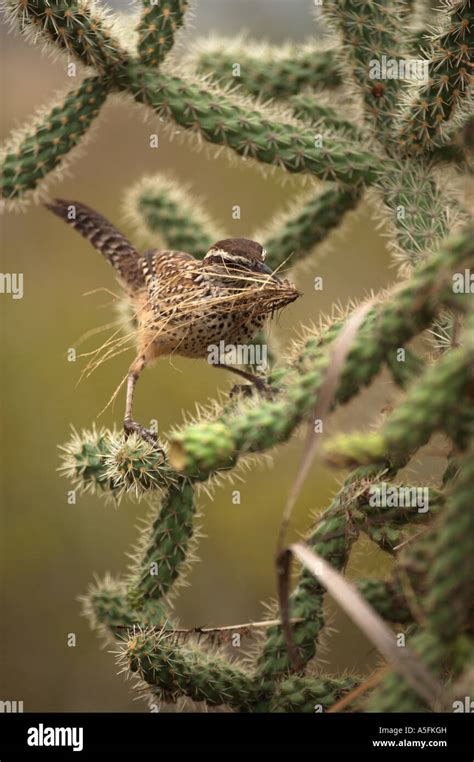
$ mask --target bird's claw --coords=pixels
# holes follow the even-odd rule
[[[270,386],[263,381],[259,381],[259,383],[239,384],[235,384],[230,390],[229,394],[230,400],[240,395],[247,397],[253,397],[255,390],[260,395],[265,397],[270,400],[274,399],[274,391]]]
[[[241,395],[245,397],[249,397],[253,396],[254,388],[253,384],[236,384],[231,387],[229,394],[229,398],[232,399]]]
[[[124,423],[124,431],[126,440],[133,432],[137,433],[140,437],[152,445],[156,448],[162,450],[162,447],[157,447],[158,443],[158,436],[155,432],[150,429],[148,429],[136,422],[132,420],[125,420]]]

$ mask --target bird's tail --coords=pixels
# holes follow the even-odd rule
[[[101,252],[127,284],[132,287],[143,285],[143,277],[140,256],[131,243],[106,219],[101,215],[82,203],[70,200],[56,199],[44,205],[73,227],[93,245],[97,250]]]

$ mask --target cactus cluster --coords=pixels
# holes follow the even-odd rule
[[[381,619],[402,628],[414,657],[445,687],[438,707],[447,712],[472,675],[474,636],[473,622],[474,338],[472,294],[453,290],[453,277],[474,267],[474,232],[458,180],[469,167],[469,155],[458,135],[469,135],[469,77],[474,38],[472,2],[444,1],[434,29],[420,21],[428,15],[411,3],[340,1],[323,3],[330,40],[278,50],[244,41],[199,44],[181,69],[171,49],[185,19],[185,1],[143,2],[128,43],[118,31],[118,20],[74,0],[5,0],[4,5],[13,22],[91,69],[80,86],[4,146],[0,192],[8,208],[42,191],[49,173],[67,159],[69,151],[79,143],[109,94],[117,91],[146,106],[171,125],[243,157],[293,173],[304,172],[324,182],[260,235],[272,268],[307,257],[368,193],[390,231],[401,282],[375,297],[349,347],[332,398],[332,409],[353,399],[386,366],[403,397],[376,431],[344,434],[327,442],[323,455],[332,465],[351,469],[340,490],[307,535],[306,545],[342,574],[361,532],[394,559],[388,579],[358,579],[355,587]],[[329,709],[344,698],[345,711],[423,711],[433,705],[400,675],[396,661],[364,691],[361,675],[328,675],[318,656],[325,625],[325,587],[307,569],[302,570],[288,601],[299,666],[296,670],[281,623],[269,622],[250,661],[241,664],[230,661],[217,635],[213,643],[192,633],[182,641],[169,603],[193,555],[196,539],[197,493],[218,475],[288,439],[312,413],[334,360],[332,350],[350,315],[350,308],[307,332],[287,359],[275,357],[270,374],[272,399],[237,398],[223,408],[218,403],[197,421],[174,430],[157,448],[117,432],[92,430],[75,433],[64,449],[63,471],[76,488],[119,498],[126,494],[149,498],[152,510],[126,577],[98,581],[83,600],[94,628],[120,643],[120,662],[155,701],[187,700],[244,711],[309,711]],[[216,236],[216,227],[192,196],[168,178],[150,177],[141,181],[125,195],[128,219],[157,242],[201,256]],[[450,443],[444,477],[429,492],[430,511],[372,503],[390,485],[416,490],[417,485],[397,484],[397,475],[437,431]],[[401,76],[373,77],[377,65],[398,64],[416,56],[426,77],[409,83]],[[441,331],[445,332],[430,354],[409,346],[412,339]]]

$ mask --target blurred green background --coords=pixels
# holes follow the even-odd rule
[[[59,445],[69,438],[71,424],[78,428],[122,423],[123,392],[113,409],[97,417],[129,365],[132,354],[119,356],[77,386],[85,360],[67,363],[66,352],[88,330],[115,319],[111,296],[101,289],[118,290],[112,269],[84,240],[40,206],[30,205],[25,211],[3,216],[1,272],[24,272],[24,299],[1,295],[1,593],[2,601],[0,699],[23,700],[25,711],[146,711],[145,703],[133,701],[128,684],[119,676],[113,656],[105,651],[81,614],[77,596],[85,592],[94,575],[119,574],[126,568],[125,554],[137,539],[136,524],[147,508],[124,500],[117,509],[94,496],[80,497],[75,506],[67,503],[68,482],[58,475]],[[222,155],[216,160],[208,150],[197,153],[190,143],[161,136],[158,151],[147,147],[157,121],[144,122],[141,111],[124,101],[111,99],[103,110],[83,155],[71,165],[70,173],[50,186],[53,195],[80,200],[96,208],[131,235],[122,222],[122,192],[143,175],[163,170],[194,187],[226,234],[247,236],[309,188],[302,177],[287,179],[281,172],[263,173],[249,162],[239,164]],[[274,452],[272,466],[263,462],[236,488],[225,482],[212,499],[201,498],[205,538],[200,542],[199,557],[175,606],[183,626],[218,626],[262,618],[262,602],[275,596],[274,551],[284,501],[301,454],[302,440],[298,438]],[[314,322],[338,300],[342,303],[388,284],[395,278],[383,240],[366,207],[347,217],[342,231],[331,237],[332,250],[323,257],[317,255],[293,274],[305,297],[283,312],[271,330],[284,346],[298,334],[298,324]],[[184,47],[207,32],[230,36],[245,31],[270,41],[299,40],[319,30],[311,0],[200,0],[193,20],[181,43]],[[72,86],[62,59],[55,62],[15,34],[8,34],[2,27],[2,139],[55,96],[57,90]],[[144,374],[137,391],[136,418],[144,422],[156,417],[163,432],[182,420],[183,413],[233,385],[233,378],[209,368],[205,362],[175,359],[161,362]],[[336,630],[324,655],[331,669],[368,668],[377,660],[371,646],[342,614],[328,604]],[[311,512],[324,509],[342,476],[316,464],[296,508],[291,536],[308,528]],[[368,425],[394,394],[385,375],[378,384],[332,418],[332,430]],[[387,570],[387,560],[366,542],[359,542],[348,574],[378,574]],[[324,277],[324,291],[312,290],[316,275]],[[77,647],[67,647],[67,633],[77,633]],[[232,504],[232,489],[241,489],[241,505]],[[232,220],[232,205],[241,205],[241,220]],[[88,342],[84,349],[96,348],[100,336]]]

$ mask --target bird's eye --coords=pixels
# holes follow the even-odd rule
[[[266,256],[267,252],[265,249],[262,249],[262,261],[265,261]]]

